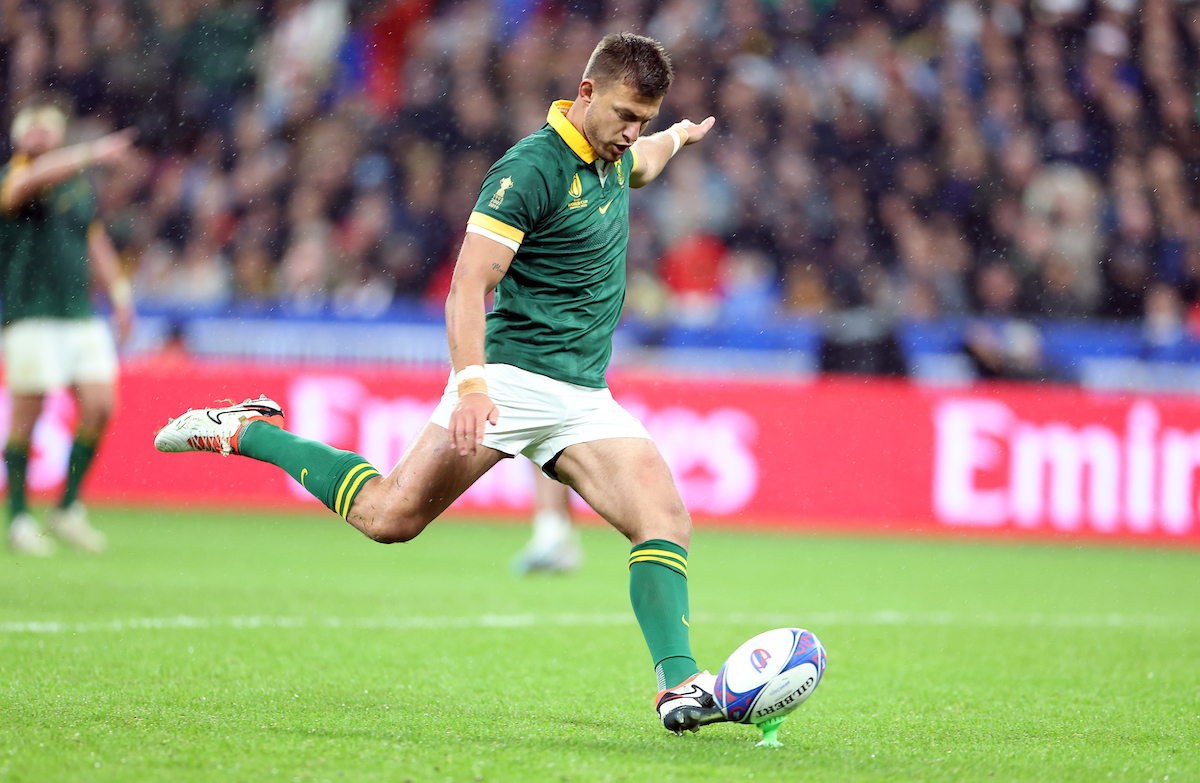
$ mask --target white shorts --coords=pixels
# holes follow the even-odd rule
[[[106,322],[99,318],[68,319],[64,318],[29,318],[16,321],[3,329],[3,356],[6,385],[13,394],[37,394],[82,383],[111,383],[117,378],[118,362],[114,340]]]
[[[567,447],[576,444],[611,438],[651,438],[644,426],[616,402],[607,388],[599,389],[571,384],[505,364],[487,364],[486,371],[488,394],[499,410],[498,424],[486,426],[483,444],[511,456],[522,453],[557,479],[552,469],[547,470],[546,464]],[[450,416],[459,399],[453,372],[442,397],[430,420],[435,424],[448,428]]]

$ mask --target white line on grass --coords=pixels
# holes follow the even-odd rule
[[[179,615],[174,617],[118,619],[92,622],[38,621],[0,622],[0,634],[42,634],[205,629],[313,628],[394,630],[561,627],[587,626],[592,627],[633,625],[636,621],[630,612],[614,613],[563,614],[545,615],[523,614],[512,615],[377,617],[373,618],[248,616],[207,618]],[[1198,618],[1123,614],[1020,614],[912,613],[893,611],[863,612],[817,612],[801,614],[740,613],[694,613],[690,624],[764,626],[775,627],[798,626],[817,628],[833,625],[884,626],[945,626],[1073,628],[1178,628],[1196,626]]]

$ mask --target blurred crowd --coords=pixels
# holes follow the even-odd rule
[[[954,315],[1142,319],[1149,333],[1170,340],[1200,314],[1200,228],[1196,202],[1200,149],[1196,96],[1200,72],[1200,3],[1171,0],[572,0],[107,0],[0,0],[0,115],[8,121],[23,102],[48,93],[72,106],[77,135],[136,125],[138,151],[127,164],[98,174],[101,209],[141,296],[197,307],[253,300],[372,314],[402,300],[440,304],[469,212],[487,167],[514,141],[540,127],[552,99],[573,97],[592,46],[606,31],[633,30],[661,39],[673,58],[677,78],[651,131],[683,118],[718,117],[715,135],[675,158],[665,175],[632,198],[628,307],[643,319],[697,324],[828,313],[870,313],[869,323]]]

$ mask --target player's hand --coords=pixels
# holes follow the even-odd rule
[[[494,426],[498,421],[498,409],[487,394],[482,392],[474,392],[462,396],[450,416],[449,427],[450,446],[461,456],[474,455],[483,441],[486,426],[489,422]]]
[[[684,146],[696,143],[702,140],[709,131],[715,125],[715,116],[710,116],[698,124],[686,119],[676,123],[674,127],[681,129],[687,134],[687,139],[684,143]]]
[[[137,128],[129,128],[104,136],[92,143],[91,152],[93,159],[97,164],[108,164],[120,162],[127,156],[137,135]]]

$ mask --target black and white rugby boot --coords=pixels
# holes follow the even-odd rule
[[[728,720],[717,706],[713,694],[715,683],[715,676],[704,670],[672,688],[661,691],[656,698],[656,705],[661,721],[666,729],[680,736],[685,731],[697,732],[701,726]]]

